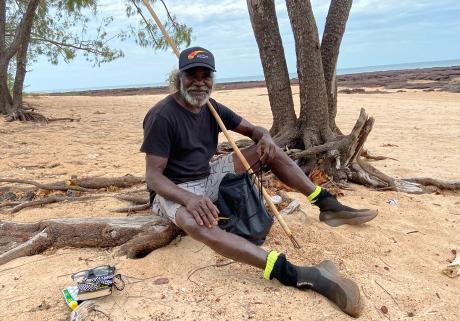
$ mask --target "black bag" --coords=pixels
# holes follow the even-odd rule
[[[222,217],[229,218],[219,220],[219,226],[228,232],[233,233],[242,237],[257,245],[262,245],[273,223],[273,218],[267,211],[264,206],[261,193],[256,188],[248,173],[238,175],[229,173],[225,175],[219,187],[218,199],[216,203]]]

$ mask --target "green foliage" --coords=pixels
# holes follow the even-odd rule
[[[150,47],[156,50],[166,50],[168,45],[140,0],[119,0],[119,3],[125,7],[126,17],[114,17],[104,13],[104,5],[109,3],[96,0],[42,0],[39,5],[34,18],[34,22],[29,44],[28,57],[28,64],[38,60],[40,56],[45,56],[51,64],[57,64],[62,60],[69,64],[79,53],[89,62],[95,66],[112,61],[124,56],[124,52],[112,46],[132,38],[137,44],[143,47]],[[6,8],[7,26],[7,31],[5,39],[7,45],[12,42],[15,32],[19,26],[27,5],[28,1],[7,0]],[[164,24],[170,34],[177,44],[188,46],[190,42],[192,29],[178,22],[176,17],[168,14],[168,19]],[[144,18],[139,14],[140,10],[145,13]]]
[[[135,39],[136,43],[142,47],[151,47],[162,50],[168,49],[169,45],[166,40],[162,35],[158,27],[154,24],[149,23],[150,14],[148,13],[147,9],[143,10],[143,1],[139,0],[126,1],[126,15],[130,17],[135,15],[139,16],[137,25],[129,29],[128,34]],[[160,1],[163,3],[168,19],[164,24],[164,26],[167,32],[180,49],[181,45],[189,46],[191,41],[191,36],[192,28],[188,27],[184,24],[181,24],[177,19],[175,15],[171,15],[163,1]],[[149,2],[154,3],[157,1],[150,1]]]

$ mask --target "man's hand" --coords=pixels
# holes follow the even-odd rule
[[[276,144],[268,133],[263,135],[260,139],[257,144],[257,153],[262,163],[266,163],[274,159],[274,158],[276,154]]]
[[[205,225],[209,228],[212,228],[213,226],[218,224],[217,219],[219,212],[217,208],[208,197],[199,195],[195,195],[190,198],[186,204],[186,208],[194,217],[198,225]]]

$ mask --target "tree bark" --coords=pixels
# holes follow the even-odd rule
[[[292,140],[295,133],[296,116],[293,101],[289,78],[288,70],[281,38],[279,30],[275,8],[275,2],[272,0],[265,1],[259,0],[247,0],[248,9],[253,29],[258,46],[268,91],[269,99],[273,117],[273,124],[270,133],[276,138],[282,135],[286,141]],[[284,143],[279,141],[280,145]]]
[[[304,147],[307,148],[320,144],[329,140],[334,136],[329,126],[329,119],[327,111],[327,96],[323,70],[318,32],[310,1],[300,0],[286,0],[288,13],[294,35],[297,59],[297,69],[299,82],[301,111],[300,111],[299,120],[303,134],[303,139]]]
[[[327,94],[328,100],[328,105],[329,123],[332,130],[336,133],[342,134],[336,124],[335,119],[337,112],[337,92],[336,69],[340,46],[345,30],[346,25],[352,5],[352,0],[332,0],[329,9],[326,21],[325,28],[321,45],[321,54]]]

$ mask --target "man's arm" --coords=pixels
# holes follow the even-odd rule
[[[179,187],[163,174],[169,159],[162,157],[149,154],[146,154],[146,181],[148,188],[154,191],[161,196],[169,200],[182,205],[192,214],[199,225],[205,225],[209,227],[213,225],[217,225],[216,219],[219,213],[217,208],[209,198],[192,193]]]
[[[265,163],[274,159],[276,152],[276,145],[269,133],[265,128],[258,126],[252,124],[243,118],[239,125],[232,130],[238,133],[248,137],[252,139],[258,146],[257,151],[261,161]]]

